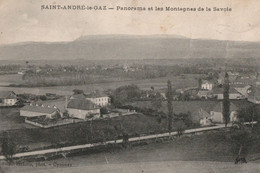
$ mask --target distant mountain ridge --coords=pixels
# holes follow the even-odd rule
[[[188,58],[260,58],[260,42],[223,41],[215,40],[190,39],[180,36],[171,35],[167,36],[158,35],[152,36],[138,36],[116,35],[100,35],[96,36],[83,36],[71,42],[27,42],[0,46],[0,60],[37,60],[41,59],[52,60],[54,59],[59,60],[83,59],[87,60],[102,59],[165,59]]]

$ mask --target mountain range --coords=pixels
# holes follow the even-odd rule
[[[0,60],[58,60],[65,60],[82,59],[86,60],[113,59],[165,59],[188,58],[260,58],[260,42],[225,41],[217,40],[191,39],[179,36],[163,36],[159,35],[151,36],[137,36],[115,35],[99,35],[97,36],[83,36],[71,42],[28,42],[5,45],[0,45]]]

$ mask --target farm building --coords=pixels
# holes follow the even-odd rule
[[[105,106],[109,105],[110,101],[109,97],[107,95],[100,93],[96,92],[94,93],[93,93],[86,95],[86,99],[89,100],[95,104],[102,107]]]
[[[73,99],[69,101],[67,106],[67,110],[70,116],[75,118],[82,119],[95,119],[100,118],[100,107],[92,102],[88,100],[84,99]]]
[[[223,105],[222,102],[219,102],[212,110],[211,112],[210,110],[210,114],[212,121],[212,122],[217,123],[224,123],[223,115],[222,113],[223,109]],[[237,121],[238,117],[237,119],[237,112],[239,108],[231,102],[230,105],[230,122],[234,122]]]
[[[238,99],[243,99],[246,97],[244,96],[235,89],[234,88],[230,88],[229,91],[229,99],[235,99],[233,100]],[[213,95],[217,97],[218,100],[223,100],[223,89],[221,88],[215,88],[213,91]]]
[[[11,106],[15,105],[17,101],[17,97],[15,93],[12,91],[0,91],[0,105],[3,106]]]
[[[90,101],[95,104],[102,107],[109,105],[110,101],[110,99],[107,95],[97,92],[92,92],[94,93],[86,94],[82,93],[78,94],[75,94],[70,97],[70,100],[74,99],[83,100],[85,99]]]
[[[35,117],[46,116],[44,117],[49,118],[51,119],[57,115],[60,115],[60,113],[57,107],[46,106],[42,105],[34,104],[29,104],[31,105],[27,105],[20,109],[20,116],[22,116],[26,118]]]

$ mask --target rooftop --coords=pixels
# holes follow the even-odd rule
[[[0,98],[4,98],[9,99],[17,98],[16,94],[12,91],[0,91]]]
[[[23,107],[19,110],[24,111],[35,112],[39,113],[50,114],[58,110],[56,108],[43,106],[37,105],[27,105]]]
[[[55,100],[39,101],[35,103],[41,106],[42,105],[44,105],[46,107],[57,107],[57,110],[58,108],[60,112],[65,112],[66,105],[66,101],[65,98],[60,98],[62,99]]]
[[[104,97],[108,97],[106,94],[98,92],[93,92],[89,94],[86,94],[86,97],[89,98],[95,98]]]
[[[67,106],[67,108],[75,109],[84,110],[88,110],[99,109],[99,106],[98,106],[90,101],[85,99],[74,99],[70,100]]]
[[[223,88],[214,88],[213,90],[213,94],[223,94]],[[229,93],[230,94],[240,94],[235,88],[231,87],[230,86]]]

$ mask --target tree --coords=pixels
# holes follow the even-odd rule
[[[159,111],[162,106],[162,99],[159,97],[153,97],[151,103],[153,107],[153,109],[154,107],[156,111]]]
[[[202,85],[202,79],[200,77],[198,80],[198,88],[200,89]]]
[[[174,128],[177,132],[178,137],[180,137],[182,135],[186,128],[186,126],[183,120],[178,120],[174,122]]]
[[[227,73],[225,73],[224,83],[223,88],[223,107],[222,112],[225,125],[226,128],[228,123],[229,123],[230,119],[230,107],[229,92],[229,87],[230,89],[229,82],[229,78]]]
[[[12,163],[13,159],[13,155],[15,154],[16,150],[16,146],[13,140],[12,140],[7,132],[4,132],[3,136],[2,147],[2,152],[5,157],[7,162],[10,164]]]
[[[258,120],[258,118],[256,113],[257,109],[256,111],[256,106],[254,105],[250,106],[249,106],[245,108],[243,108],[239,110],[237,115],[240,122],[251,122],[252,129],[254,126],[253,122]]]
[[[168,112],[168,131],[171,138],[172,125],[173,115],[173,107],[172,103],[173,99],[173,95],[171,82],[172,81],[168,80],[167,85],[168,87],[166,96],[167,100]]]
[[[112,96],[113,96],[111,101],[115,107],[120,106],[121,106],[125,103],[134,99],[136,99],[140,98],[141,94],[141,90],[135,85],[128,85],[126,86],[122,86],[118,88],[113,92]]]
[[[101,109],[100,107],[100,112],[103,116],[103,114],[108,114],[109,112],[108,108],[107,107],[103,107]]]
[[[128,146],[129,142],[129,136],[127,132],[126,134],[125,130],[122,135],[123,139],[123,142],[122,143],[125,148]]]
[[[84,94],[84,91],[83,90],[75,89],[73,91],[74,96],[75,95],[80,94]]]

